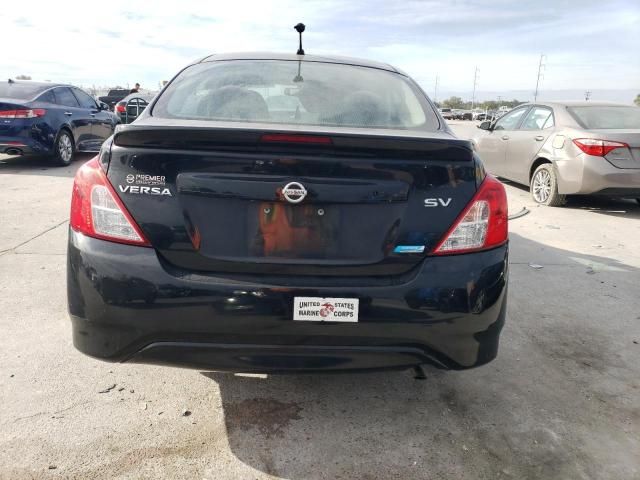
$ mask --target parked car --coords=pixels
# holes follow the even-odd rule
[[[98,98],[98,100],[108,105],[113,112],[116,104],[128,95],[129,95],[130,90],[121,88],[110,89],[106,96],[102,96]]]
[[[473,114],[469,111],[458,109],[455,110],[453,110],[453,118],[457,120],[471,120]]]
[[[144,110],[155,95],[155,93],[147,92],[136,92],[128,95],[115,105],[115,112],[118,116],[121,123],[125,124],[132,123]]]
[[[497,119],[498,118],[497,113],[498,112],[493,111],[489,111],[485,113],[480,113],[476,116],[475,120],[482,121],[493,121]]]
[[[448,108],[442,108],[441,107],[440,112],[442,116],[445,120],[450,120],[454,119],[454,115],[452,109]]]
[[[517,107],[493,123],[485,122],[478,127],[488,132],[473,139],[476,149],[489,171],[498,176],[529,186],[533,200],[543,205],[558,206],[564,203],[566,195],[582,194],[640,198],[640,108],[621,104],[585,102],[527,104]]]
[[[406,368],[428,364],[447,369],[466,369],[484,364],[495,358],[506,309],[508,239],[506,193],[501,183],[486,173],[468,141],[457,139],[415,82],[387,64],[325,56],[252,53],[210,56],[182,70],[131,125],[121,125],[96,158],[78,170],[73,189],[68,249],[68,298],[75,346],[88,355],[110,361],[147,363],[239,372],[284,372]],[[269,100],[289,91],[292,102]]]
[[[472,110],[472,120],[477,120],[479,115],[487,113],[486,112],[486,110],[484,109],[477,108]]]
[[[91,96],[80,89],[71,85],[11,80],[0,84],[0,153],[12,155],[26,155],[35,154],[51,156],[60,165],[67,165],[71,163],[76,151],[97,152],[105,139],[111,136],[118,121],[114,114],[99,106]]]

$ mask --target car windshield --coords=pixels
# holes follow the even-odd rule
[[[568,107],[568,110],[583,128],[588,129],[640,129],[640,108],[629,106],[581,106],[579,107]]]
[[[30,100],[49,87],[37,84],[24,83],[18,82],[13,83],[5,82],[0,84],[0,98],[7,98],[25,100]]]
[[[435,130],[439,127],[437,118],[428,103],[420,98],[422,94],[402,75],[379,69],[330,63],[269,60],[235,60],[202,63],[187,68],[171,83],[155,104],[152,115],[159,117],[241,122],[372,128]]]

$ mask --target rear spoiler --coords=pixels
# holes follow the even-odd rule
[[[247,129],[198,127],[120,125],[115,133],[114,144],[121,147],[172,150],[205,151],[209,150],[270,152],[279,153],[315,153],[323,155],[354,155],[372,157],[396,157],[452,162],[469,162],[473,160],[473,150],[470,141],[456,139],[438,132],[432,137],[412,137],[388,135],[375,135],[344,133],[328,133]],[[315,138],[323,142],[306,142],[272,141],[279,135],[283,137],[297,137]],[[264,137],[270,137],[268,142]]]

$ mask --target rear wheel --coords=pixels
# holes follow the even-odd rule
[[[70,133],[63,129],[59,134],[54,146],[54,157],[57,164],[63,166],[69,166],[73,160],[74,154],[74,142]]]
[[[566,196],[558,193],[557,182],[557,178],[552,165],[547,163],[539,166],[535,171],[531,179],[530,190],[533,200],[537,203],[549,206],[560,206],[564,204],[566,200]]]

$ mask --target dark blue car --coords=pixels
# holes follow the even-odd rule
[[[117,117],[100,105],[89,95],[80,89],[71,85],[31,82],[22,82],[10,80],[0,84],[0,153],[15,155],[24,155],[35,154],[52,156],[59,165],[67,165],[71,163],[76,151],[89,152],[97,152],[105,139],[111,136],[118,121]]]

